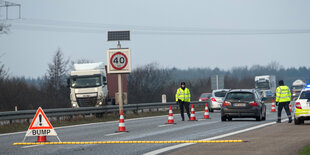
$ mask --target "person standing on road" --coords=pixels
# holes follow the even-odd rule
[[[284,85],[284,81],[282,80],[280,80],[279,83],[279,85],[276,90],[276,104],[278,107],[278,114],[277,123],[281,123],[281,113],[283,108],[283,106],[285,110],[288,117],[289,117],[289,121],[287,122],[291,123],[292,122],[292,118],[291,113],[289,109],[289,105],[291,100],[291,92],[288,86]]]
[[[185,107],[189,120],[190,118],[190,113],[189,109],[190,101],[190,97],[191,97],[189,89],[185,87],[185,82],[182,82],[181,84],[181,88],[177,89],[176,96],[176,104],[179,104],[181,116],[182,117],[182,121],[184,121],[184,107]]]

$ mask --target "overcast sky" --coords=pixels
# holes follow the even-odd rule
[[[10,71],[10,75],[15,76],[37,77],[45,74],[49,63],[59,47],[67,58],[71,60],[87,59],[97,62],[106,62],[106,50],[116,47],[117,42],[107,42],[107,30],[131,30],[131,41],[121,42],[122,47],[130,47],[132,54],[132,68],[153,62],[157,62],[163,67],[176,67],[182,69],[186,69],[190,67],[218,67],[222,69],[229,69],[234,66],[250,66],[256,64],[266,65],[272,61],[276,61],[285,67],[310,66],[310,1],[306,0],[293,1],[287,0],[203,0],[81,0],[8,0],[22,5],[22,19],[5,21],[12,26],[9,34],[0,36],[0,59]],[[9,8],[9,15],[11,19],[18,17],[18,8]],[[1,19],[5,18],[5,10],[1,8]]]

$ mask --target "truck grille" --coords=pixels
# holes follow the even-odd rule
[[[97,101],[97,97],[90,97],[88,98],[77,98],[77,102],[80,108],[81,107],[89,107],[96,106]]]

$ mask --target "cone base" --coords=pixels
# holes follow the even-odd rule
[[[37,142],[46,142],[46,136],[38,136],[37,138]]]
[[[197,121],[195,117],[194,118],[190,118],[189,122],[190,121]]]
[[[204,116],[204,119],[210,119],[210,117],[208,116]]]
[[[274,109],[272,109],[271,112],[276,112],[276,110]]]

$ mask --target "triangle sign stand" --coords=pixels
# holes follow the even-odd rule
[[[39,136],[37,137],[44,136],[56,136],[59,141],[61,142],[56,132],[50,122],[46,116],[46,115],[41,107],[39,107],[32,121],[32,122],[29,127],[24,138],[23,142],[25,141],[26,137],[33,136]]]

